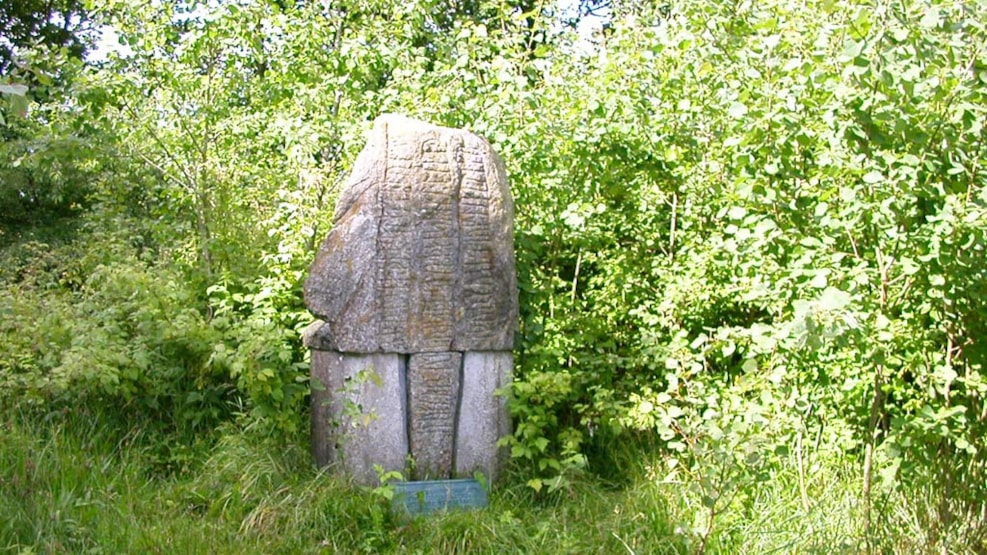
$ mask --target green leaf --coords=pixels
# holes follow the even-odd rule
[[[549,444],[549,440],[544,437],[538,437],[534,443],[536,448],[541,452],[545,452]]]
[[[820,309],[831,311],[838,311],[848,306],[852,299],[849,294],[839,289],[832,287],[827,287],[821,294],[818,300],[818,305]]]
[[[25,96],[28,90],[28,86],[21,84],[0,84],[0,93],[18,96]]]
[[[940,15],[938,9],[935,7],[930,7],[922,17],[919,23],[923,28],[930,29],[938,27],[940,23]]]
[[[863,181],[868,184],[874,184],[882,182],[884,180],[884,176],[880,171],[872,170],[863,176]]]
[[[706,334],[700,334],[690,343],[690,348],[694,350],[698,350],[706,344],[709,338]]]
[[[840,59],[841,62],[847,62],[853,60],[859,56],[863,50],[864,45],[864,41],[857,41],[850,39],[848,39],[845,44]]]
[[[527,481],[527,486],[534,490],[536,492],[540,492],[543,486],[542,480],[538,478],[534,478]]]
[[[748,111],[747,106],[742,103],[738,102],[733,102],[728,109],[728,114],[731,118],[738,119],[742,118],[747,115]]]
[[[912,258],[906,257],[902,257],[900,261],[902,272],[906,275],[913,275],[917,273],[920,269],[918,265]]]
[[[731,341],[727,341],[721,348],[721,355],[725,358],[732,356],[736,350],[736,346],[735,342]]]

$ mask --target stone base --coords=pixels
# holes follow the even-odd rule
[[[312,448],[316,464],[322,467],[336,464],[346,474],[365,484],[378,484],[378,475],[374,465],[380,465],[384,470],[405,472],[408,452],[408,438],[405,420],[407,395],[401,357],[395,354],[344,354],[336,352],[312,350]]]
[[[505,461],[507,453],[506,449],[496,447],[498,440],[511,433],[506,393],[498,396],[498,390],[506,390],[512,382],[513,356],[512,352],[466,352],[464,356],[460,410],[457,427],[455,458],[455,475],[463,477],[471,477],[475,471],[481,471],[491,482],[496,479],[497,471]]]
[[[312,447],[316,465],[335,466],[361,483],[374,485],[378,483],[377,464],[385,471],[398,471],[410,479],[438,479],[473,476],[478,470],[493,482],[504,459],[504,450],[497,447],[498,439],[510,433],[506,396],[495,394],[510,385],[514,355],[510,352],[440,352],[409,355],[391,354],[354,354],[312,349]]]

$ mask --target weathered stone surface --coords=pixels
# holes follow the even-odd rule
[[[496,394],[497,390],[508,387],[511,381],[513,362],[512,352],[464,352],[461,392],[461,408],[457,424],[455,460],[455,476],[472,476],[475,471],[480,471],[492,481],[496,479],[499,464],[505,455],[503,449],[498,449],[497,441],[510,433],[510,424],[507,409],[507,396]]]
[[[378,481],[374,465],[381,465],[385,471],[404,471],[408,452],[408,438],[405,420],[407,398],[402,356],[395,354],[344,354],[328,351],[312,350],[312,414],[313,453],[317,466],[341,465],[345,472],[363,483],[373,484]]]
[[[513,207],[502,163],[486,142],[470,132],[436,126],[390,114],[379,118],[338,201],[333,225],[312,266],[304,290],[306,303],[311,311],[327,322],[319,347],[350,353],[512,350],[517,318],[517,296],[512,233]]]
[[[303,345],[310,349],[326,351],[333,351],[332,342],[329,336],[329,327],[323,320],[315,320],[302,331],[302,337]]]
[[[509,385],[518,308],[512,234],[513,208],[502,164],[484,140],[467,132],[435,126],[397,116],[382,116],[377,122],[338,201],[332,228],[313,263],[304,291],[307,306],[321,319],[304,330],[303,343],[312,350],[313,450],[318,465],[337,465],[361,483],[376,484],[375,465],[404,472],[409,458],[414,461],[411,479],[441,479],[481,472],[494,479],[501,456],[496,440],[510,432],[505,399],[494,392]]]
[[[463,355],[457,352],[431,352],[410,355],[408,366],[408,422],[410,453],[415,465],[412,477],[416,479],[434,479],[451,477],[455,445],[457,413],[459,409],[460,386]]]

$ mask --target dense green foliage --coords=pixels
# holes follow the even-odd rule
[[[306,427],[307,359],[298,332],[311,320],[299,297],[305,270],[327,226],[335,194],[374,116],[395,111],[447,125],[465,126],[488,138],[505,160],[514,193],[522,317],[512,404],[516,433],[503,441],[513,454],[515,475],[541,503],[577,499],[589,479],[669,500],[670,514],[646,534],[671,535],[677,552],[810,548],[828,543],[754,545],[740,523],[769,512],[760,493],[789,486],[789,498],[768,497],[806,519],[833,509],[851,520],[820,527],[850,550],[983,552],[987,539],[987,394],[985,328],[987,320],[987,130],[987,6],[980,2],[916,1],[673,3],[656,8],[637,2],[616,4],[604,32],[582,39],[547,3],[354,0],[335,2],[146,3],[121,0],[94,3],[92,14],[118,31],[122,48],[88,67],[55,52],[36,55],[62,77],[20,117],[7,110],[0,133],[0,400],[47,415],[78,406],[111,407],[113,426],[147,435],[140,461],[161,477],[187,480],[201,469],[203,446],[238,440],[229,422],[295,437]],[[397,549],[387,523],[373,522],[387,549]],[[658,536],[634,535],[645,553]],[[249,516],[210,509],[238,522]],[[27,537],[0,536],[25,546]]]

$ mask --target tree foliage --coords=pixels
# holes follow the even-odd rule
[[[0,8],[0,74],[7,74],[16,63],[19,49],[29,48],[39,45],[55,48],[66,48],[73,58],[81,59],[87,49],[87,15],[82,0],[20,0],[16,2],[5,2]]]

